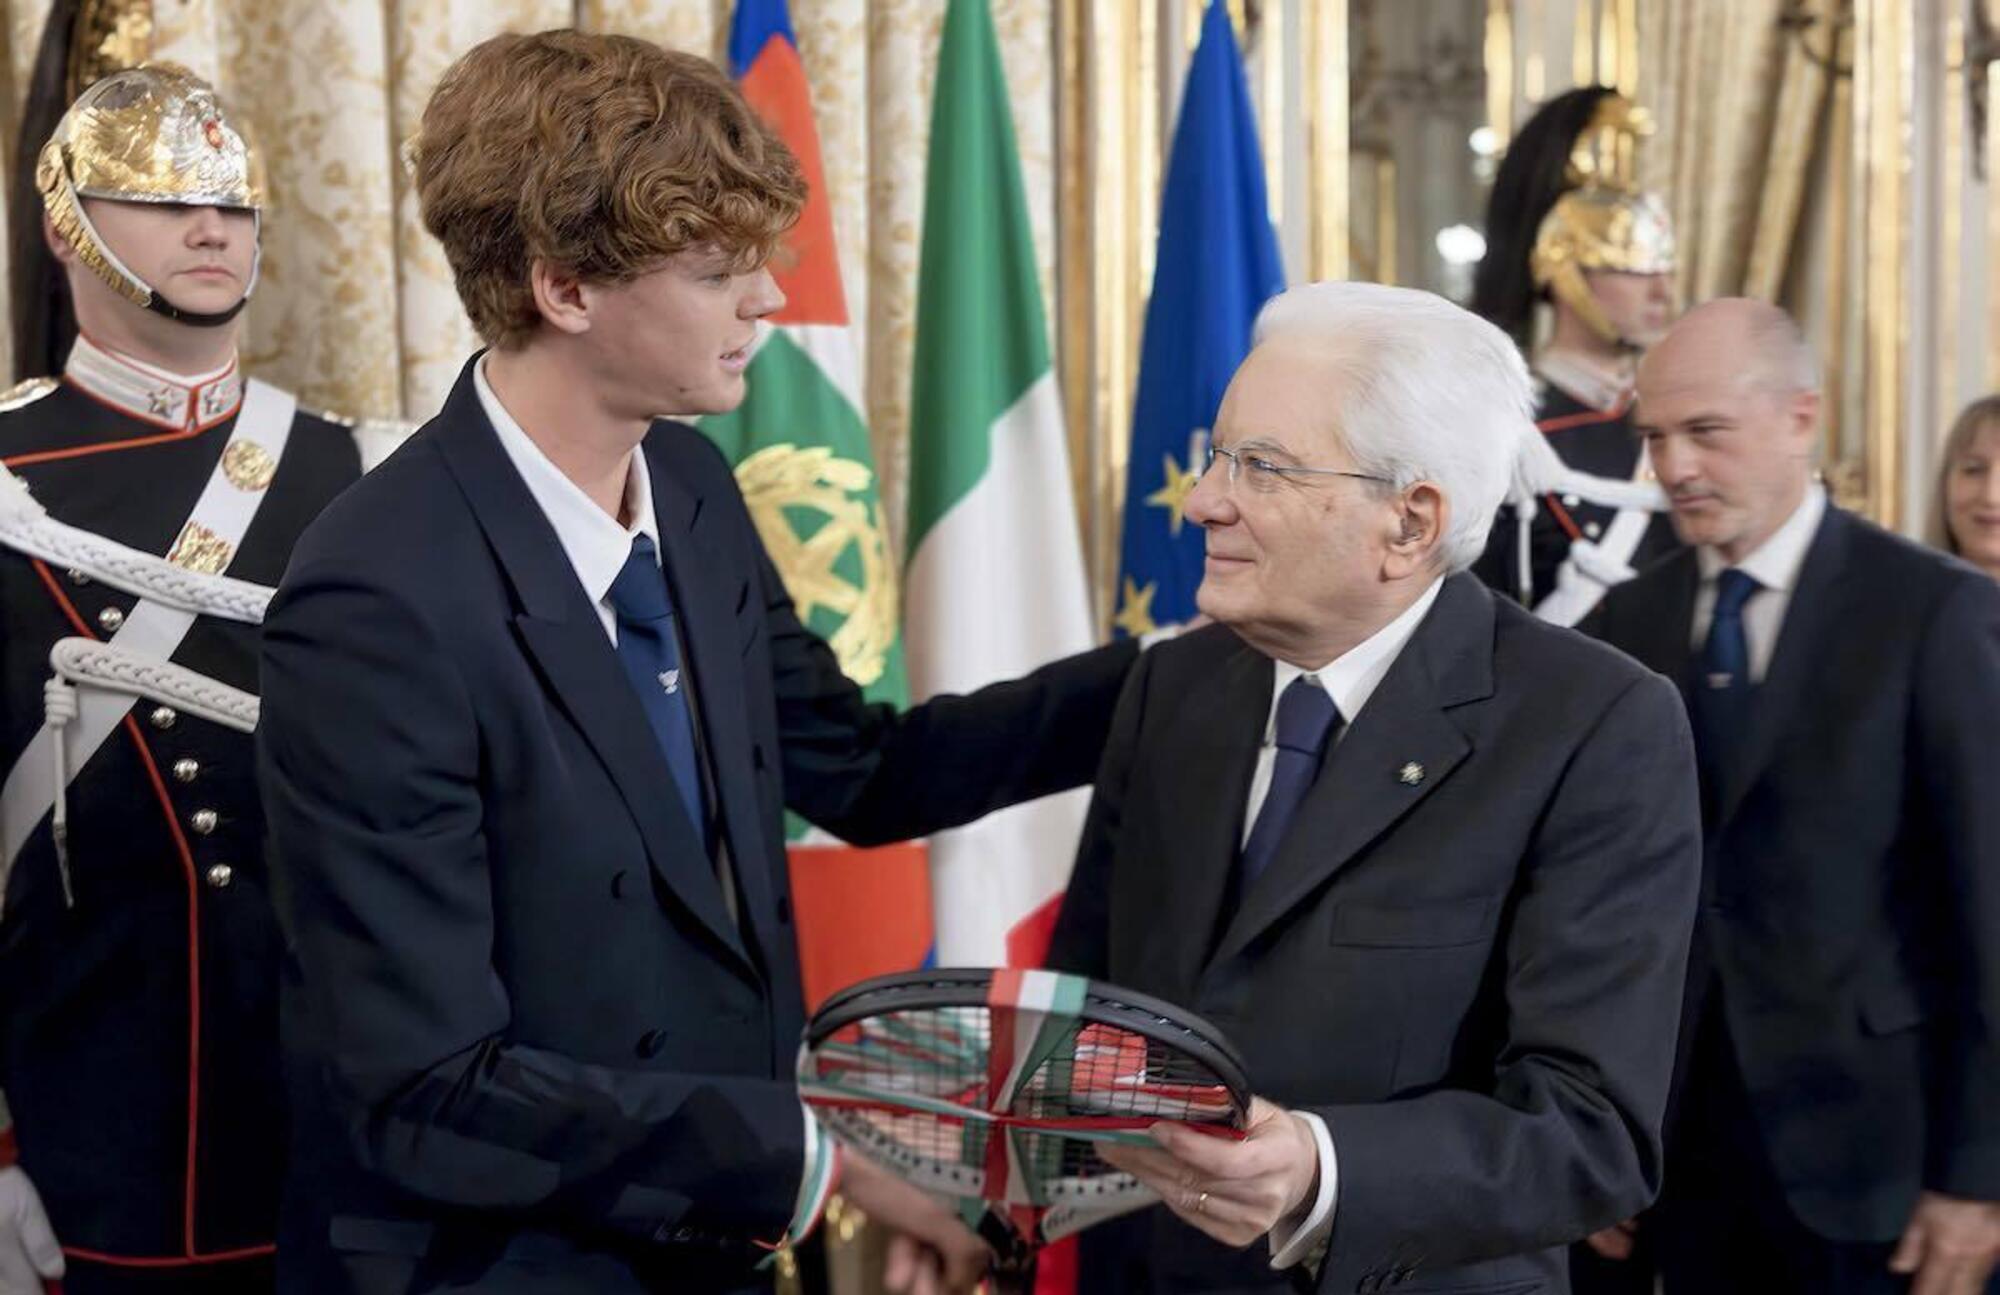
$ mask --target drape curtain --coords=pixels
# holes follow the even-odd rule
[[[730,0],[159,0],[125,7],[150,12],[154,58],[179,60],[214,81],[263,149],[271,182],[262,283],[247,315],[244,354],[248,371],[296,391],[306,404],[352,415],[422,420],[436,410],[476,340],[459,307],[442,253],[422,229],[400,154],[441,71],[463,50],[495,32],[569,26],[633,34],[720,60],[733,6]],[[850,310],[862,326],[867,402],[892,538],[899,552],[909,433],[907,411],[932,71],[946,0],[792,0],[791,11],[813,98]],[[992,0],[1014,106],[1016,127],[1047,302],[1054,263],[1054,0]],[[8,162],[48,0],[0,0],[4,7],[5,134]]]
[[[1738,293],[1778,300],[1801,230],[1800,215],[1811,174],[1837,140],[1827,107],[1832,77],[1811,51],[1824,49],[1843,0],[1666,0],[1640,6],[1640,100],[1656,114],[1657,134],[1641,152],[1643,182],[1667,196],[1680,241],[1680,288],[1689,303]],[[1786,16],[1814,23],[1801,37]]]

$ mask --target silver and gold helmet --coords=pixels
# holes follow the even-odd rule
[[[1619,94],[1607,94],[1573,143],[1564,175],[1571,187],[1557,198],[1539,225],[1528,261],[1533,284],[1569,306],[1591,329],[1608,341],[1625,344],[1591,292],[1584,271],[1607,270],[1639,274],[1668,274],[1675,269],[1676,247],[1670,217],[1658,196],[1641,191],[1636,180],[1636,146],[1653,131],[1649,114]]]
[[[1529,258],[1533,283],[1569,306],[1591,329],[1609,342],[1624,343],[1592,293],[1584,270],[1607,270],[1638,274],[1669,274],[1675,269],[1675,239],[1666,209],[1655,195],[1595,184],[1562,194],[1541,223]]]
[[[204,327],[224,324],[241,312],[256,284],[261,241],[243,297],[226,311],[203,313],[179,310],[117,258],[91,223],[80,199],[218,207],[251,212],[260,222],[266,188],[259,159],[242,134],[231,124],[212,87],[184,67],[160,62],[110,74],[85,89],[64,115],[38,156],[35,180],[53,227],[94,274],[135,303],[182,322]]]

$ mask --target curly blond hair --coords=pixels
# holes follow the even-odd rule
[[[716,67],[704,60],[629,37],[557,30],[496,36],[471,49],[446,71],[429,101],[409,154],[423,224],[443,245],[463,304],[480,335],[496,349],[517,349],[540,323],[529,274],[536,259],[596,282],[626,283],[684,249],[713,245],[746,268],[766,261],[805,206],[806,184],[793,156]]]

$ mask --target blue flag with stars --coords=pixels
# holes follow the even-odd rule
[[[1223,0],[1209,4],[1184,90],[1163,191],[1154,283],[1144,329],[1128,470],[1115,625],[1119,633],[1134,636],[1193,617],[1204,557],[1203,534],[1183,513],[1185,500],[1201,473],[1209,429],[1232,374],[1248,352],[1252,328],[1260,307],[1283,287],[1284,270],[1270,217],[1258,135],[1235,37]]]

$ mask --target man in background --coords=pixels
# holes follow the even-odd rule
[[[1772,1295],[1915,1290],[1920,1295],[1977,1295],[2000,1254],[2000,742],[2000,588],[1970,567],[1899,539],[1832,504],[1814,474],[1821,399],[1812,353],[1792,320],[1775,306],[1736,298],[1693,310],[1641,364],[1637,420],[1686,549],[1610,593],[1591,629],[1682,687],[1700,755],[1706,848],[1661,1206],[1637,1224],[1671,1295]],[[1619,1232],[1593,1239],[1605,1253],[1625,1253],[1630,1238]]]

